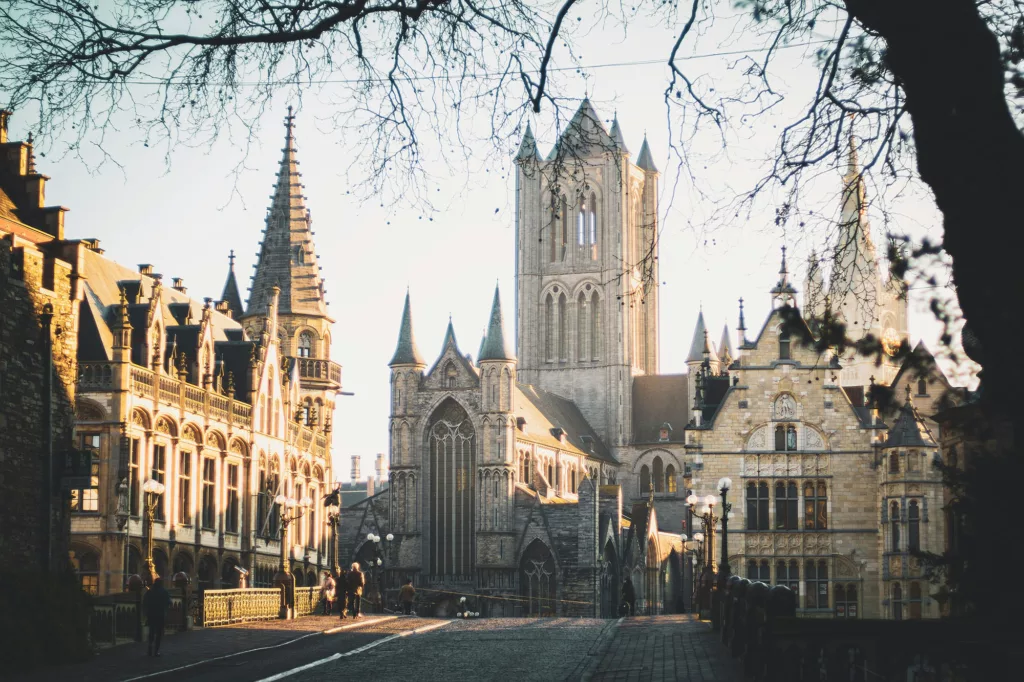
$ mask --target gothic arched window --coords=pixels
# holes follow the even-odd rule
[[[791,481],[787,483],[780,481],[775,484],[775,516],[776,530],[797,530],[798,526],[797,514],[798,510],[797,487],[795,482]]]
[[[920,510],[918,501],[915,500],[910,502],[908,512],[908,550],[914,552],[920,550]]]
[[[797,434],[795,426],[789,425],[786,430],[786,451],[797,451]]]
[[[784,330],[779,336],[779,360],[787,360],[791,359],[790,338],[790,334]]]
[[[457,381],[457,371],[454,364],[449,361],[446,366],[445,371],[445,377],[446,387],[455,389]]]
[[[595,290],[591,296],[590,317],[590,347],[591,359],[595,361],[599,359],[600,355],[600,342],[601,336],[600,315],[601,311],[600,306],[600,298]]]
[[[587,317],[587,308],[586,297],[582,291],[578,298],[576,307],[577,311],[577,361],[582,362],[587,359],[586,348],[586,339],[588,330]]]
[[[927,395],[927,381],[923,378],[918,380],[917,391],[918,395]]]
[[[786,448],[785,426],[780,425],[775,428],[775,434],[774,449],[777,451],[784,451]]]
[[[892,552],[900,552],[900,508],[898,502],[892,502],[890,506],[891,549]]]
[[[432,415],[428,431],[430,467],[429,518],[436,537],[432,538],[429,557],[431,576],[467,576],[472,574],[472,544],[474,499],[473,482],[473,463],[475,459],[475,432],[470,419],[465,410],[456,402],[449,398]]]
[[[300,334],[298,342],[298,356],[304,358],[312,357],[313,351],[313,337],[311,333],[307,331],[305,331]]]
[[[746,530],[769,530],[769,488],[767,482],[763,481],[759,483],[749,482],[746,489]]]
[[[563,362],[567,360],[568,351],[567,334],[567,300],[565,294],[563,293],[559,296],[558,305],[558,359]]]
[[[827,486],[822,480],[816,483],[808,481],[804,486],[805,508],[805,530],[827,530]]]
[[[529,453],[526,453],[524,457],[523,463],[522,478],[524,484],[530,485],[532,481],[531,474],[531,457]]]
[[[666,492],[671,493],[676,493],[677,491],[676,472],[673,464],[669,464],[666,468],[665,472]]]
[[[558,255],[557,243],[558,241],[558,232],[557,228],[560,220],[558,197],[554,194],[551,195],[551,220],[549,228],[549,235],[548,237],[550,246],[549,253],[549,262],[553,263],[557,261]]]
[[[653,461],[653,484],[655,493],[660,493],[664,491],[663,484],[664,477],[663,468],[663,462],[660,456],[656,456]]]
[[[900,473],[900,469],[899,454],[896,452],[892,452],[889,457],[889,473],[896,474]]]
[[[903,619],[903,595],[901,586],[898,582],[892,585],[891,596],[891,600],[893,619],[898,621]]]
[[[544,315],[545,327],[545,361],[550,362],[554,361],[555,341],[555,318],[554,303],[552,295],[548,294],[545,300],[545,311]]]
[[[651,481],[650,468],[646,464],[642,466],[640,474],[640,492],[641,496],[646,496],[650,494],[651,488]]]
[[[560,243],[558,249],[558,260],[564,262],[567,254],[567,247],[569,240],[568,235],[569,229],[568,206],[566,197],[563,195],[560,202],[560,210],[561,226]]]
[[[590,254],[590,260],[595,261],[598,259],[598,236],[597,213],[597,205],[596,194],[591,193],[590,198],[588,214],[588,242]]]
[[[916,582],[911,582],[909,586],[909,619],[921,619],[922,615],[922,591],[920,583]]]
[[[576,221],[577,241],[578,249],[581,259],[586,245],[587,233],[587,205],[584,196],[579,196],[579,208]]]

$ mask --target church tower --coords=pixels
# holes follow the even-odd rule
[[[245,312],[237,317],[251,338],[259,338],[270,301],[277,295],[277,333],[281,356],[298,365],[301,418],[306,425],[324,432],[330,449],[330,425],[336,393],[341,390],[341,367],[330,360],[331,330],[334,321],[328,314],[324,288],[314,248],[310,213],[306,206],[299,172],[292,111],[290,106],[286,120],[286,138],[271,204],[267,212],[264,233]],[[234,282],[233,258],[223,298],[231,304],[231,289],[234,284],[237,299],[237,286]]]
[[[395,352],[389,364],[391,371],[391,409],[390,422],[391,446],[390,451],[391,527],[398,534],[415,534],[419,529],[419,485],[422,474],[421,458],[413,454],[414,442],[413,427],[417,422],[414,398],[419,388],[426,365],[417,348],[413,331],[410,296],[407,291],[400,325],[399,336]]]
[[[838,238],[832,260],[834,269],[830,279],[827,298],[823,296],[824,287],[820,270],[813,263],[808,272],[806,308],[810,315],[821,315],[826,303],[834,315],[846,325],[846,336],[854,342],[871,335],[883,343],[883,363],[877,367],[875,357],[862,355],[851,349],[841,360],[842,367],[841,385],[867,389],[873,376],[877,383],[889,385],[900,367],[892,358],[903,342],[908,340],[908,300],[904,283],[892,277],[883,278],[867,215],[867,200],[864,179],[859,166],[855,137],[850,136],[847,169],[843,178],[842,203]]]
[[[517,155],[517,280],[516,325],[519,380],[572,400],[609,447],[628,443],[632,430],[632,377],[658,373],[658,308],[657,171],[646,138],[635,163],[631,162],[617,118],[607,132],[589,100],[585,99],[546,159],[540,159],[532,132],[528,126]]]

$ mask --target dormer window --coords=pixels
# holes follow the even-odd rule
[[[527,426],[527,420],[523,417],[518,417],[516,421],[517,421],[517,427],[524,435],[528,433]]]
[[[927,380],[923,379],[918,380],[917,387],[917,394],[922,396],[927,394]]]
[[[669,442],[672,429],[671,424],[667,423],[663,423],[659,429],[659,434],[658,438],[659,442]]]
[[[445,372],[445,385],[449,388],[456,388],[457,371],[453,363],[448,363]]]
[[[565,430],[560,427],[555,427],[550,431],[554,437],[559,440],[559,442],[564,444],[566,440],[566,435]]]

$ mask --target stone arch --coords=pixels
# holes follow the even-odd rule
[[[225,589],[235,589],[239,587],[239,582],[240,572],[234,569],[241,566],[239,562],[234,556],[228,556],[223,561],[220,574],[221,582],[221,587]]]
[[[234,454],[240,455],[244,458],[249,455],[247,444],[241,439],[236,437],[232,439],[229,445],[229,451]]]
[[[477,434],[467,410],[455,398],[447,397],[431,414],[426,426],[425,441],[425,454],[428,459],[430,493],[428,497],[428,518],[435,537],[431,537],[429,558],[430,575],[470,576],[473,568],[472,543],[474,524],[474,489]]]
[[[206,435],[206,445],[214,448],[222,452],[226,450],[225,443],[226,445],[226,440],[223,434],[216,430],[209,430]]]
[[[186,423],[182,429],[182,439],[198,444],[204,443],[204,439],[202,435],[202,428],[192,423]]]
[[[191,553],[186,550],[180,550],[173,555],[172,568],[173,574],[181,572],[192,577],[195,567],[194,560]]]
[[[523,551],[519,564],[520,594],[523,600],[523,616],[554,616],[558,610],[556,601],[557,587],[557,573],[553,554],[547,545],[539,539],[534,539]]]
[[[143,429],[148,430],[151,428],[152,422],[149,412],[143,408],[137,407],[132,410],[132,423],[136,426]]]
[[[106,414],[104,409],[99,403],[80,397],[76,397],[75,416],[77,422],[102,421],[106,419]]]
[[[156,420],[154,430],[157,432],[165,434],[173,438],[178,437],[178,428],[174,419],[166,415],[159,415]]]
[[[318,354],[321,337],[317,330],[311,326],[307,325],[299,325],[292,334],[295,351],[294,355],[300,357],[317,358],[321,356]],[[308,356],[302,356],[303,346],[303,335],[307,335],[310,343]]]
[[[208,589],[215,589],[218,576],[218,562],[213,554],[205,553],[200,556],[197,568],[197,585],[199,590]]]

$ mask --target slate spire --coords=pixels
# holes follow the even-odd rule
[[[414,365],[425,366],[424,362],[416,347],[412,324],[410,295],[407,290],[400,328],[399,337],[395,352],[388,366],[405,365]]]
[[[700,311],[690,348],[686,361],[688,363],[699,363],[703,362],[707,334],[707,330],[702,310]],[[709,360],[717,362],[718,358],[713,347],[709,347]]]
[[[628,154],[629,151],[624,140],[624,137],[617,118],[617,113],[616,111],[609,134],[619,151]]]
[[[496,284],[489,323],[485,339],[482,345],[478,361],[495,360],[515,360],[515,356],[506,340],[503,324],[499,288]]]
[[[539,154],[534,136],[528,120],[526,129],[516,156],[516,162],[539,160]]]
[[[596,111],[588,98],[584,98],[580,106],[575,113],[546,159],[551,162],[557,158],[580,158],[599,155],[616,150],[616,143],[604,128]]]
[[[294,116],[290,106],[286,120],[286,136],[272,201],[267,213],[265,234],[261,246],[246,312],[247,317],[263,314],[270,299],[271,289],[275,284],[280,287],[279,312],[286,315],[291,314],[328,318],[323,282],[313,244],[310,213],[306,207],[297,157]]]
[[[658,171],[653,161],[646,134],[645,135],[637,160],[636,165],[643,170],[650,172],[658,172]]]
[[[235,254],[232,249],[229,254],[229,273],[220,300],[226,302],[232,318],[237,320],[244,314],[234,269]]]

